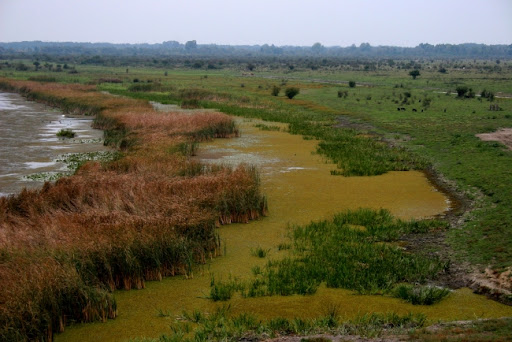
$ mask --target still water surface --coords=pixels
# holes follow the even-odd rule
[[[14,93],[0,93],[0,197],[19,192],[23,187],[32,188],[41,186],[43,182],[31,180],[25,177],[42,172],[61,172],[66,170],[66,164],[56,161],[62,154],[100,151],[107,150],[103,145],[103,131],[91,128],[92,117],[73,117],[66,115],[59,111],[39,103],[28,101],[18,94]],[[76,133],[76,137],[71,139],[57,138],[56,133],[62,129],[71,129]]]

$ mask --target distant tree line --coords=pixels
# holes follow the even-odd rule
[[[421,44],[415,47],[377,46],[372,46],[368,43],[363,43],[358,46],[341,47],[337,46],[326,47],[319,43],[307,46],[244,45],[233,45],[199,44],[193,40],[183,44],[176,41],[167,41],[156,44],[123,44],[101,43],[51,42],[32,41],[0,43],[0,58],[19,58],[25,56],[35,57],[40,56],[90,56],[90,58],[113,56],[142,57],[147,56],[161,57],[172,56],[241,57],[333,57],[394,58],[481,58],[486,59],[493,58],[512,59],[512,45],[490,45],[469,43],[463,44]]]

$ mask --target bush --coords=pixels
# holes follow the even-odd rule
[[[299,95],[300,90],[298,88],[294,87],[290,87],[285,90],[285,94],[289,99],[293,99],[298,93]]]
[[[280,91],[280,87],[274,85],[272,89],[271,95],[274,96],[278,96]]]
[[[493,101],[495,96],[493,92],[487,91],[484,89],[481,93],[481,98],[485,98],[489,100],[487,101]]]
[[[349,81],[349,87],[354,88],[356,86],[356,82],[354,81]]]
[[[348,91],[344,91],[338,90],[337,95],[339,98],[343,98],[341,97],[346,98],[348,95]]]
[[[457,86],[456,88],[457,96],[461,98],[465,96],[468,91],[469,90],[467,86]]]

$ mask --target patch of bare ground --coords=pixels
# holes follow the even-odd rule
[[[351,129],[370,135],[376,135],[375,128],[375,127],[368,123],[364,122],[360,120],[356,120],[345,115],[340,115],[336,118],[337,122],[333,127]]]
[[[487,267],[483,272],[473,272],[470,276],[470,280],[471,282],[470,287],[475,293],[484,294],[490,298],[495,299],[505,304],[512,305],[512,268],[509,267],[502,271],[493,270]]]
[[[495,132],[489,133],[476,134],[478,135],[475,135],[483,141],[497,141],[502,143],[510,149],[512,150],[512,128],[503,128]]]

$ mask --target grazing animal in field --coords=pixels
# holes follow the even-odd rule
[[[414,107],[412,110],[413,112],[417,112],[417,111]]]

